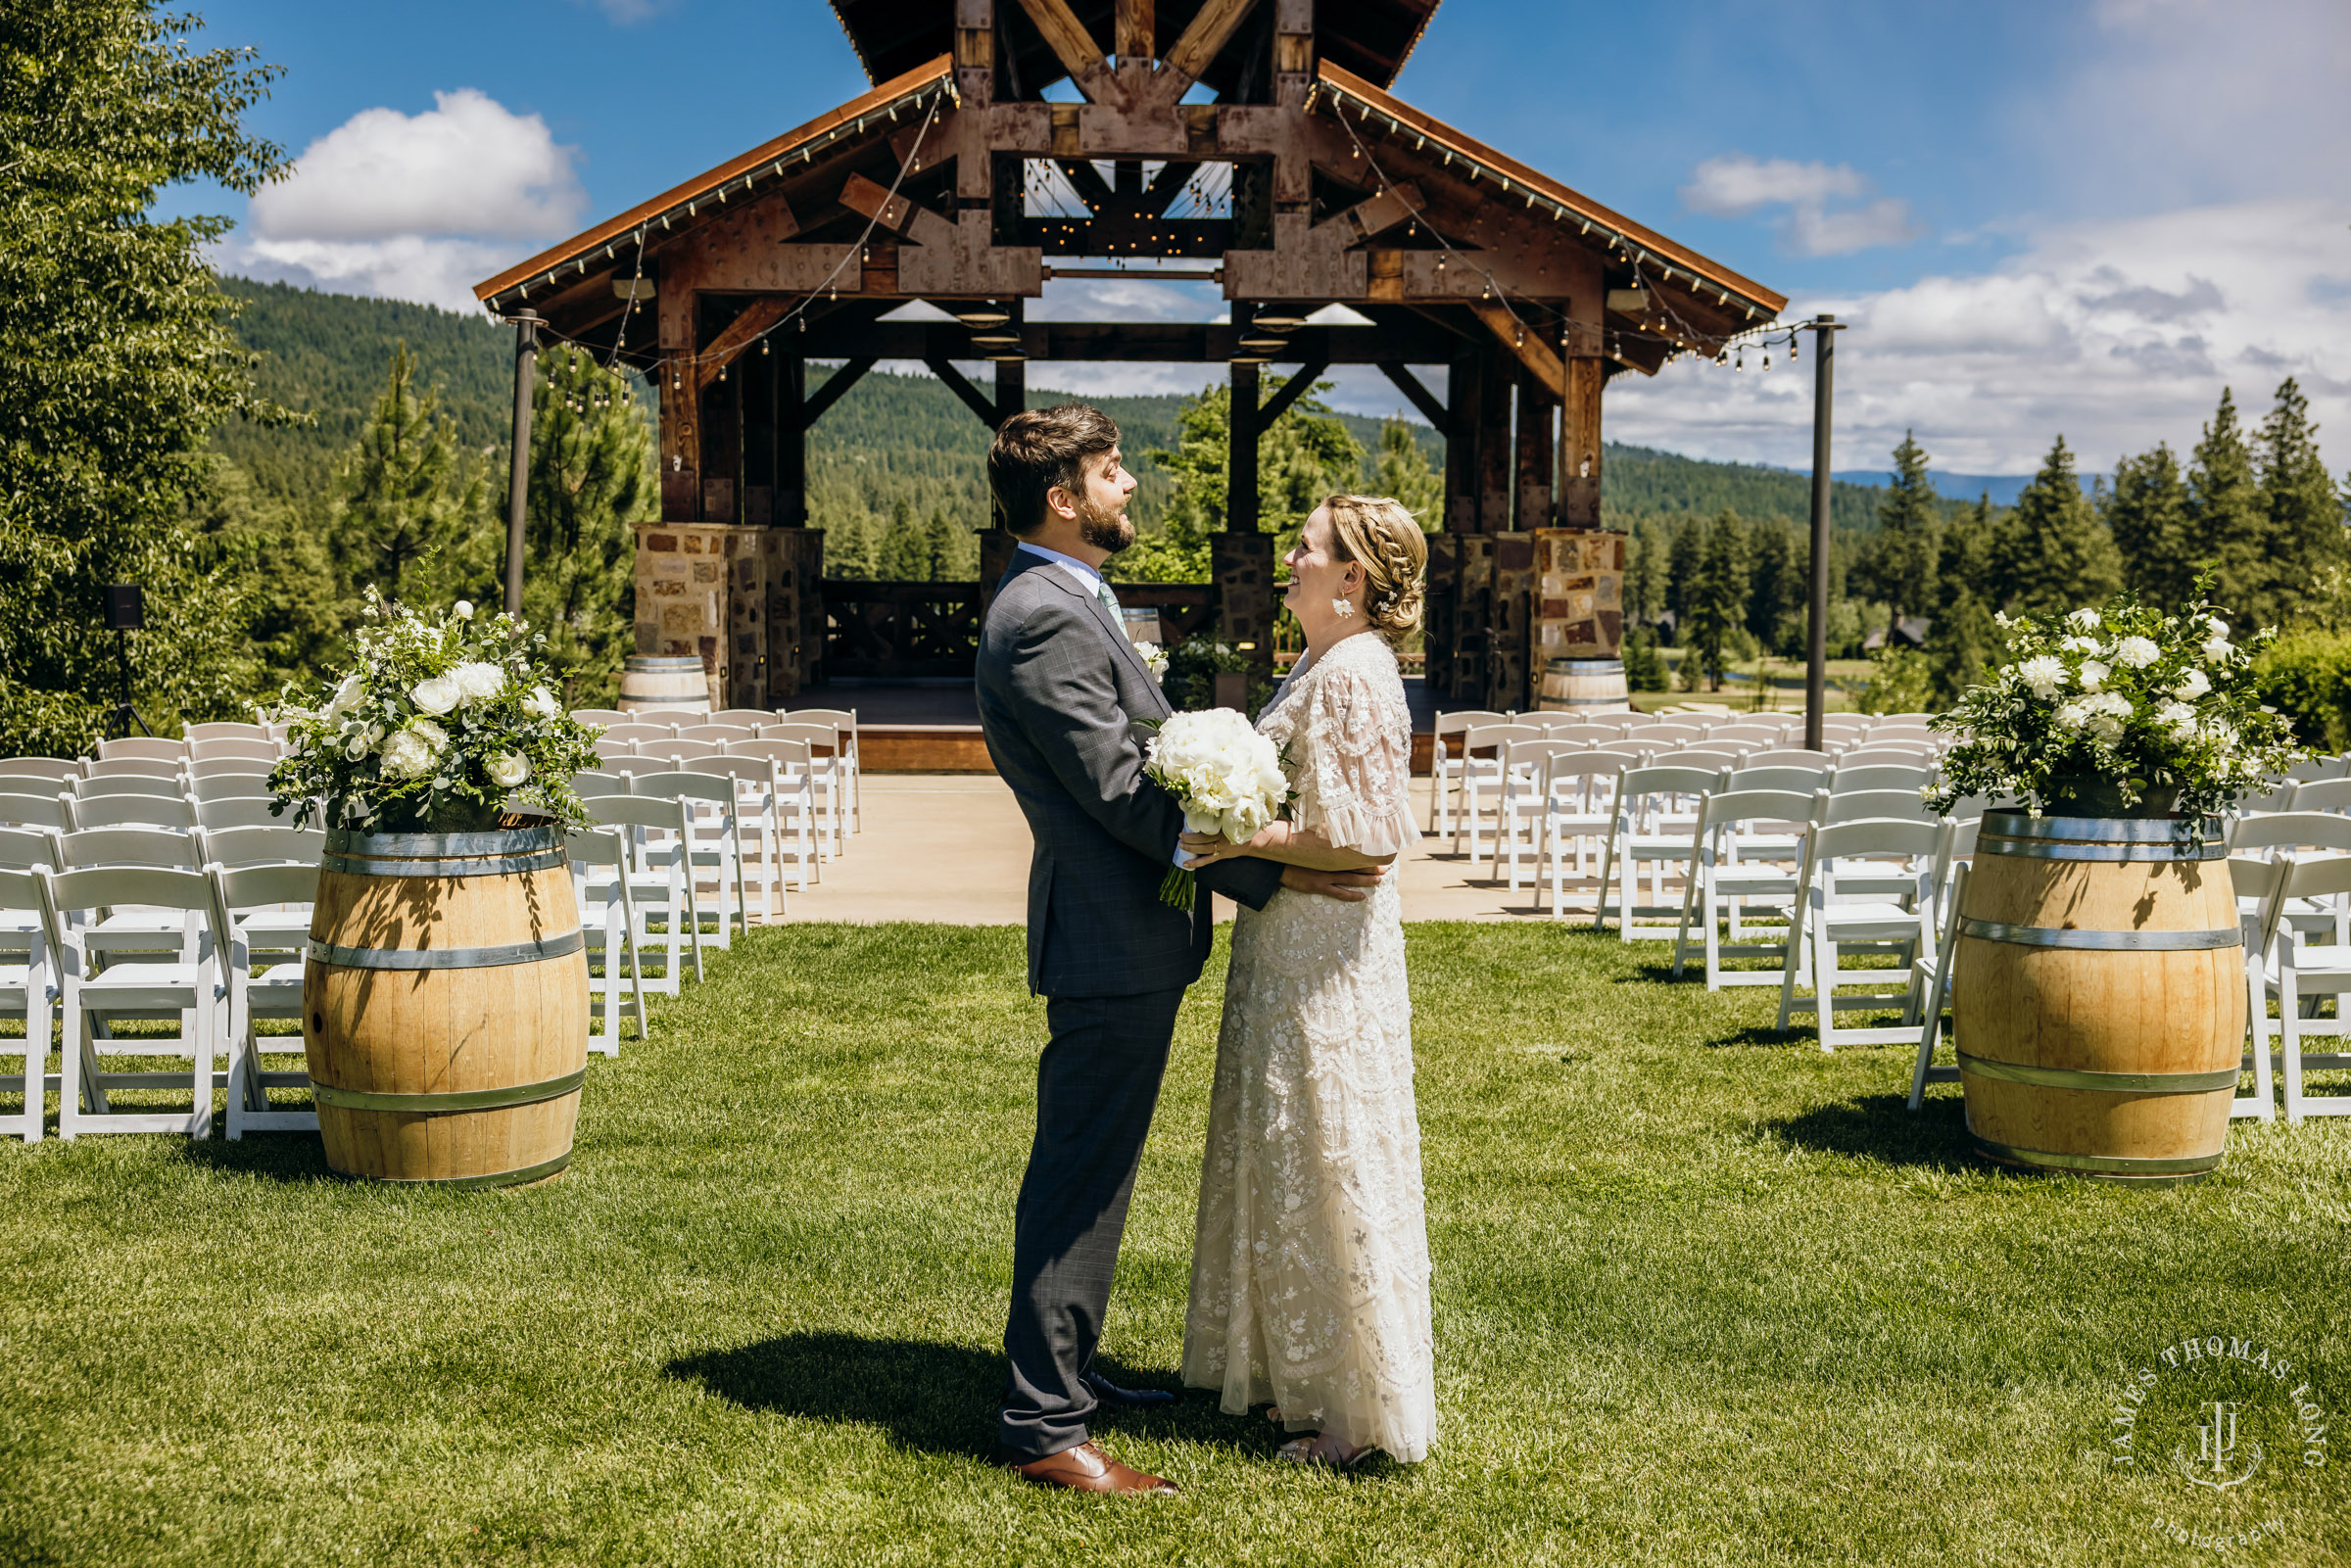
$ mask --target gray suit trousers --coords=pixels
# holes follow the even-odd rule
[[[1048,999],[1050,1038],[1039,1063],[1036,1133],[1016,1208],[1012,1297],[1005,1341],[1010,1366],[999,1417],[999,1440],[1005,1449],[1026,1458],[1042,1457],[1084,1443],[1095,1399],[1081,1381],[1095,1356],[1135,1175],[1162,1082],[1183,987],[1122,996]]]

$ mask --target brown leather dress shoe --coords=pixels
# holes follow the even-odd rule
[[[1014,1454],[1004,1453],[1001,1460],[1022,1477],[1037,1484],[1070,1490],[1116,1495],[1174,1495],[1179,1490],[1171,1482],[1135,1469],[1108,1456],[1091,1441],[1042,1458],[1025,1460]]]

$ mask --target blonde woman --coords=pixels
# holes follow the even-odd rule
[[[1360,902],[1275,892],[1260,911],[1241,910],[1233,936],[1200,1194],[1182,1371],[1186,1385],[1217,1389],[1228,1414],[1271,1402],[1273,1419],[1296,1437],[1280,1450],[1292,1462],[1348,1466],[1378,1450],[1407,1463],[1424,1458],[1435,1430],[1428,1262],[1411,1048],[1411,1008],[1396,880],[1388,875]],[[1308,649],[1257,723],[1282,749],[1296,796],[1288,815],[1243,845],[1211,835],[1185,835],[1194,868],[1246,856],[1329,872],[1387,866],[1419,835],[1408,795],[1411,723],[1393,643],[1420,622],[1426,543],[1414,517],[1395,499],[1334,495],[1312,514],[1291,553],[1286,600],[1304,632]]]

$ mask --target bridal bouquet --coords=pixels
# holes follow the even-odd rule
[[[1272,740],[1257,732],[1244,715],[1226,707],[1176,714],[1161,723],[1146,751],[1146,775],[1173,794],[1183,809],[1187,832],[1220,833],[1235,842],[1246,842],[1273,820],[1292,793]],[[1174,907],[1189,909],[1195,900],[1195,874],[1176,867],[1162,883],[1161,899]]]
[[[575,827],[588,819],[570,784],[573,774],[596,765],[595,731],[572,720],[551,690],[534,655],[544,639],[504,613],[476,624],[472,605],[462,600],[437,619],[381,599],[370,586],[356,641],[359,668],[341,677],[316,709],[288,705],[267,716],[288,725],[288,754],[269,777],[278,804],[295,806],[299,824],[319,812],[325,826],[367,826],[372,832],[465,831],[494,826],[500,814],[519,804]]]
[[[1932,722],[1966,736],[1944,758],[1942,784],[1925,791],[1935,808],[1945,811],[1962,795],[1979,794],[2077,816],[2160,816],[2180,812],[2193,826],[2245,792],[2265,788],[2301,756],[2282,718],[2260,702],[2250,659],[2206,599],[2211,574],[2197,580],[2193,601],[2174,616],[2140,604],[2131,594],[2066,614],[1999,618],[2010,655],[1989,685],[1971,688],[1953,709]],[[2246,641],[2258,644],[2277,635],[2266,629]]]

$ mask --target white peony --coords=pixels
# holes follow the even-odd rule
[[[2043,654],[2026,660],[2016,667],[2016,675],[2030,688],[2037,698],[2049,701],[2063,686],[2066,676],[2064,662],[2053,655]]]
[[[1175,715],[1163,723],[1147,749],[1147,772],[1184,807],[1187,832],[1223,833],[1237,842],[1246,840],[1271,821],[1288,791],[1272,740],[1257,733],[1242,714],[1223,708]]]
[[[450,678],[454,680],[467,704],[492,698],[504,689],[506,678],[504,668],[494,663],[482,662],[461,663],[450,672]]]
[[[2212,689],[2210,680],[2202,669],[2190,667],[2184,674],[2180,684],[2173,689],[2174,696],[2183,701],[2192,701],[2206,694]]]
[[[384,748],[381,759],[381,771],[388,777],[399,779],[416,778],[428,772],[434,767],[434,753],[423,737],[408,729],[391,736]]]
[[[2078,671],[2084,691],[2096,692],[2111,673],[2111,667],[2096,660],[2085,660]]]
[[[474,607],[470,601],[459,599],[454,604],[454,613],[459,620],[470,620],[474,613]]]
[[[2194,708],[2185,703],[2177,701],[2165,704],[2157,713],[2155,721],[2159,727],[2171,732],[2175,739],[2183,740],[2190,738],[2196,730],[2198,721]]]
[[[2086,632],[2097,631],[2100,625],[2100,614],[2096,609],[2085,607],[2069,613],[2066,618],[2066,623]]]
[[[2072,701],[2064,704],[2057,708],[2053,716],[2053,722],[2061,728],[2079,731],[2087,725],[2090,716],[2088,709],[2084,701]]]
[[[419,683],[411,689],[410,697],[418,708],[433,715],[445,715],[452,711],[463,697],[463,691],[452,675],[444,674]]]
[[[2092,714],[2102,714],[2120,718],[2128,718],[2133,711],[2133,704],[2130,698],[2120,693],[2112,692],[2102,692],[2086,699],[2085,705]]]
[[[2154,641],[2141,637],[2127,637],[2118,641],[2114,655],[2116,661],[2134,669],[2142,669],[2156,662],[2160,655],[2160,650]]]
[[[521,704],[525,711],[541,718],[552,718],[560,715],[560,705],[548,689],[543,686],[536,689]]]
[[[504,751],[492,756],[487,763],[487,771],[493,782],[504,787],[511,788],[523,783],[530,775],[530,764],[518,751]]]
[[[411,721],[408,729],[422,738],[435,753],[445,748],[450,740],[447,732],[429,719],[421,718]]]

